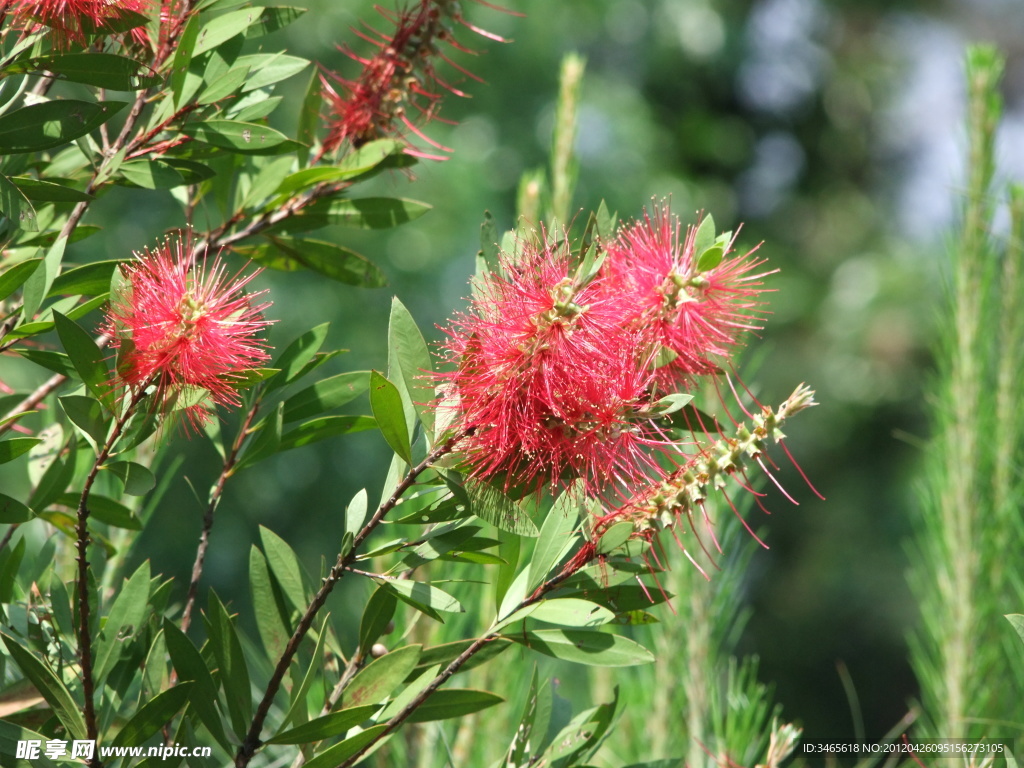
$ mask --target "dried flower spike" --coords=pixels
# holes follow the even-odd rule
[[[125,289],[111,299],[105,330],[119,351],[115,384],[132,389],[155,385],[159,410],[182,409],[195,426],[204,423],[209,416],[205,400],[233,407],[240,402],[236,386],[242,374],[268,359],[264,341],[257,336],[269,325],[262,314],[270,302],[254,305],[253,299],[265,292],[249,295],[242,290],[255,275],[229,277],[222,262],[216,257],[205,269],[192,266],[190,237],[168,237],[161,247],[136,254],[136,260],[121,266]]]

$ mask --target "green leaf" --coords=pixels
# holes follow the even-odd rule
[[[472,644],[475,640],[460,640],[439,645],[424,649],[417,665],[419,667],[428,667],[436,665],[446,666],[460,655]],[[489,661],[496,657],[513,644],[510,641],[500,637],[496,637],[488,642],[461,667],[460,671],[466,671]]]
[[[471,503],[471,509],[473,514],[504,531],[522,536],[535,537],[539,535],[539,531],[524,508],[500,489],[488,483],[467,479],[464,486],[464,491]]]
[[[149,160],[143,159],[125,163],[120,166],[119,173],[122,178],[132,184],[147,189],[168,189],[186,185],[190,182],[173,166],[162,160]]]
[[[195,46],[191,53],[193,57],[209,51],[246,30],[260,19],[264,9],[260,7],[253,7],[227,13],[217,17],[206,23],[198,33]]]
[[[97,685],[101,685],[120,657],[122,649],[130,639],[137,636],[142,632],[149,610],[150,581],[151,577],[149,561],[143,563],[125,583],[110,609],[101,634],[95,644],[94,675]]]
[[[389,376],[403,385],[429,439],[432,439],[434,428],[434,411],[432,407],[434,397],[433,372],[430,354],[423,336],[408,310],[397,297],[393,297],[388,332]]]
[[[507,636],[510,640],[549,656],[567,661],[589,665],[614,667],[639,665],[654,662],[654,656],[650,651],[637,643],[624,637],[596,631],[551,629],[512,633]]]
[[[324,650],[325,641],[330,628],[328,617],[325,617],[324,623],[318,636],[314,650],[309,665],[301,683],[291,691],[291,703],[282,723],[282,729],[290,724],[307,718],[306,699],[309,690],[317,676],[323,674]]]
[[[24,231],[38,232],[38,227],[36,219],[36,211],[27,197],[9,178],[0,173],[0,212]]]
[[[91,263],[70,269],[55,278],[47,295],[52,297],[58,295],[81,295],[96,296],[108,292],[113,272],[124,260],[110,260]]]
[[[1004,616],[1010,623],[1016,631],[1023,641],[1024,639],[1024,615],[1020,614],[1008,614]]]
[[[201,654],[192,643],[173,622],[166,618],[162,624],[168,653],[180,681],[194,681],[193,695],[189,699],[189,706],[194,709],[202,723],[225,751],[232,752],[232,747],[223,729],[217,707],[217,690],[212,677]]]
[[[673,393],[663,397],[651,405],[650,410],[650,415],[655,418],[665,416],[676,412],[682,409],[690,403],[693,399],[693,395],[681,393]]]
[[[720,246],[714,245],[701,252],[697,260],[697,272],[706,272],[714,269],[721,263],[724,257],[724,249]]]
[[[184,89],[189,73],[189,69],[200,31],[198,14],[191,14],[180,37],[173,56],[171,68],[170,85],[175,107],[181,107],[183,100]]]
[[[138,496],[144,495],[156,485],[156,478],[150,469],[138,463],[129,461],[121,461],[104,465],[102,468],[117,476],[124,483],[124,494]]]
[[[61,146],[93,131],[128,104],[124,102],[109,101],[97,103],[68,99],[51,101],[21,108],[0,117],[0,152],[11,154],[34,152]]]
[[[541,601],[532,605],[524,607],[501,622],[500,626],[505,626],[527,618],[568,627],[591,627],[605,624],[615,619],[615,614],[606,608],[590,601],[574,598],[555,598]]]
[[[263,12],[258,20],[246,33],[247,38],[253,38],[279,31],[306,13],[306,9],[286,6],[262,8]]]
[[[601,536],[597,545],[599,554],[606,555],[619,547],[627,541],[633,533],[634,529],[633,523],[628,521],[623,521],[610,526]]]
[[[347,708],[363,705],[380,703],[396,690],[417,665],[422,649],[422,645],[409,645],[394,650],[374,660],[355,675],[343,694],[343,700]]]
[[[272,379],[267,388],[268,392],[295,380],[308,362],[313,358],[325,341],[329,327],[329,323],[323,323],[306,332],[289,344],[273,362],[273,367],[278,369],[282,372]]]
[[[193,682],[179,682],[176,686],[157,694],[138,710],[121,728],[111,742],[112,747],[126,746],[131,747],[143,744],[167,725],[188,701],[192,692]]]
[[[33,518],[33,513],[29,507],[17,500],[0,492],[0,523],[5,524],[17,524],[25,522]]]
[[[107,497],[95,493],[91,493],[88,500],[88,507],[91,517],[105,524],[130,530],[142,530],[142,523],[129,508],[122,504]],[[72,509],[77,509],[80,499],[80,493],[61,493],[50,501]]]
[[[367,602],[362,615],[359,631],[359,649],[364,656],[368,655],[373,644],[385,633],[388,623],[392,621],[397,605],[397,599],[391,591],[382,586],[378,586],[374,591]]]
[[[0,301],[8,297],[24,283],[35,271],[43,261],[40,257],[23,261],[18,263],[5,269],[0,275]]]
[[[94,196],[70,186],[73,182],[60,180],[63,183],[55,183],[55,180],[51,179],[45,181],[27,177],[17,176],[10,179],[29,200],[47,202],[85,202],[95,200]]]
[[[189,123],[182,127],[181,132],[199,141],[240,154],[267,155],[282,154],[293,151],[301,146],[282,133],[269,127],[255,123],[229,120],[211,120],[203,122]]]
[[[493,216],[489,211],[485,211],[484,220],[481,226],[481,249],[478,255],[483,259],[487,272],[496,273],[500,270],[499,256],[500,252],[498,231]]]
[[[250,552],[249,573],[253,604],[258,631],[267,655],[272,658],[279,658],[287,643],[291,633],[283,598],[272,581],[266,559],[257,547],[252,546]]]
[[[567,547],[571,547],[576,538],[573,534],[579,515],[579,488],[575,485],[567,489],[557,498],[544,521],[530,565],[528,583],[528,590],[533,591],[547,579],[549,573],[557,564],[566,551]]]
[[[304,611],[308,603],[305,585],[302,574],[302,569],[297,557],[291,547],[280,537],[269,529],[261,525],[259,529],[261,539],[269,567],[281,587],[284,594],[295,609],[299,611]]]
[[[377,711],[379,705],[366,705],[344,709],[312,720],[304,724],[281,733],[267,740],[266,744],[308,744],[338,736],[368,719]]]
[[[52,708],[54,713],[74,739],[86,739],[86,726],[79,706],[66,687],[50,668],[17,642],[14,638],[3,633],[2,638],[15,664]]]
[[[34,270],[25,282],[22,299],[23,303],[22,316],[25,321],[30,321],[38,310],[59,272],[66,244],[68,239],[60,236],[49,249],[43,260],[43,264],[41,268]]]
[[[75,395],[69,395],[58,398],[62,408],[72,422],[91,438],[98,449],[104,445],[109,425],[106,418],[107,415],[99,401],[92,397]]]
[[[4,765],[10,765],[16,768],[57,768],[57,764],[45,757],[45,750],[41,748],[39,757],[30,763],[26,761],[16,759],[20,742],[29,741],[36,741],[43,745],[48,741],[50,737],[20,726],[6,720],[0,720],[0,758]],[[63,766],[68,765],[64,761]]]
[[[386,275],[363,255],[342,246],[325,241],[272,236],[268,235],[268,245],[241,251],[266,267],[280,271],[290,272],[308,269],[342,283],[364,288],[379,288],[387,285]]]
[[[381,229],[390,228],[419,218],[433,207],[414,200],[395,198],[362,198],[358,199],[344,199],[322,200],[308,206],[299,214],[287,218],[269,228],[271,233],[299,233],[321,228],[330,225],[336,225],[367,229]]]
[[[236,66],[244,66],[248,68],[250,73],[242,89],[243,93],[262,88],[268,87],[293,76],[310,66],[311,62],[304,58],[287,55],[282,52],[265,54],[254,54],[239,57],[236,61]]]
[[[438,611],[460,613],[465,611],[462,604],[452,596],[440,589],[428,584],[411,580],[403,579],[399,580],[389,580],[383,583],[405,602],[420,611],[424,606],[430,609],[429,615],[434,611]]]
[[[701,221],[694,236],[694,242],[693,253],[699,255],[709,248],[713,246],[715,242],[716,228],[713,218],[710,214],[706,214]]]
[[[142,63],[120,55],[91,51],[87,53],[64,53],[29,59],[18,67],[18,71],[45,71],[57,75],[59,79],[117,91],[134,91],[157,85],[161,80],[151,68]]]
[[[0,464],[6,463],[15,459],[29,451],[36,445],[43,441],[38,438],[16,437],[4,441],[0,441]]]
[[[375,370],[370,373],[370,402],[373,415],[384,438],[393,451],[408,464],[412,465],[410,437],[407,428],[401,395],[395,385]]]
[[[357,397],[368,389],[370,379],[368,371],[357,371],[336,375],[319,381],[285,400],[283,419],[285,423],[314,416],[341,406]]]
[[[283,403],[279,403],[274,412],[265,417],[260,423],[255,437],[247,446],[238,465],[239,469],[251,466],[268,457],[280,449],[282,433],[282,425]]]
[[[471,689],[446,689],[434,691],[408,718],[406,722],[419,723],[463,717],[504,702],[505,698],[486,691]]]
[[[90,335],[76,323],[58,312],[54,312],[54,321],[58,335],[65,350],[83,381],[94,396],[109,407],[112,391],[109,385],[110,377],[102,351],[98,348]]]
[[[220,672],[220,679],[224,692],[234,733],[240,738],[244,737],[252,717],[252,699],[249,674],[240,642],[228,611],[214,591],[210,589],[207,614],[205,616],[209,645],[215,656]]]
[[[366,729],[332,746],[305,762],[305,768],[334,768],[375,740],[387,729],[387,724],[381,724]]]
[[[374,429],[377,423],[371,416],[329,416],[311,420],[300,425],[282,435],[278,451],[284,451],[300,447],[341,435]]]
[[[361,489],[352,499],[346,509],[345,514],[345,534],[354,537],[359,534],[367,519],[368,513],[368,501],[366,489]]]
[[[305,95],[299,112],[296,138],[301,143],[297,155],[300,168],[307,165],[310,153],[310,149],[316,142],[316,132],[320,122],[320,111],[323,101],[321,93],[322,87],[319,72],[315,68],[310,77],[309,82],[305,90]]]
[[[196,100],[196,104],[205,105],[215,103],[224,99],[231,95],[244,84],[249,74],[249,67],[245,65],[236,65],[220,76],[215,79],[204,89],[200,92]]]
[[[36,364],[47,369],[71,378],[78,375],[70,359],[66,354],[50,350],[29,348],[11,350]]]

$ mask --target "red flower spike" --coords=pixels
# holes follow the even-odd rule
[[[120,353],[115,383],[133,390],[155,384],[160,409],[181,408],[194,426],[201,426],[210,416],[202,402],[208,398],[224,406],[238,406],[240,399],[235,386],[242,373],[269,359],[264,342],[256,336],[269,325],[262,315],[270,302],[254,305],[252,300],[266,292],[248,295],[242,290],[257,273],[230,278],[218,257],[204,269],[191,269],[192,242],[188,236],[183,239],[168,238],[155,252],[147,249],[134,261],[120,266],[126,283],[123,293],[110,301],[105,329]]]
[[[415,124],[436,118],[444,90],[463,97],[467,95],[437,75],[433,59],[440,59],[468,77],[479,79],[445,55],[439,46],[443,42],[462,52],[473,53],[455,41],[452,29],[453,24],[460,24],[488,38],[503,40],[465,22],[455,0],[420,0],[396,14],[377,7],[378,12],[395,27],[390,36],[366,25],[367,33],[356,30],[356,34],[379,49],[371,58],[360,57],[348,48],[341,49],[363,67],[358,78],[351,80],[329,71],[321,75],[327,111],[328,131],[323,148],[323,152],[333,152],[346,143],[356,148],[375,139],[402,135],[408,131],[439,149],[452,151],[426,138]],[[431,159],[445,159],[413,148],[407,153]]]
[[[21,28],[30,31],[42,26],[52,30],[53,48],[64,51],[73,44],[85,46],[89,36],[122,19],[128,14],[144,14],[148,12],[150,0],[13,0],[10,9],[15,22]],[[128,33],[136,43],[144,44],[149,40],[144,27],[135,27]]]
[[[608,290],[599,278],[580,286],[570,271],[570,256],[564,244],[527,245],[515,264],[507,256],[501,264],[506,276],[488,275],[479,287],[471,312],[457,317],[449,330],[448,357],[458,370],[442,377],[450,392],[440,409],[454,409],[457,428],[471,432],[460,444],[470,475],[501,480],[507,491],[512,485],[535,489],[546,483],[561,487],[580,477],[588,494],[602,493],[610,487],[648,477],[656,468],[649,449],[662,445],[659,433],[644,416],[652,374],[646,351],[650,346],[629,324],[633,311],[628,296]]]
[[[659,369],[658,380],[670,391],[687,386],[695,375],[715,374],[721,371],[716,361],[726,360],[744,332],[760,329],[764,312],[759,295],[763,290],[762,278],[771,272],[755,272],[765,261],[751,257],[753,252],[724,260],[705,272],[698,272],[695,245],[696,228],[691,227],[684,240],[680,240],[680,222],[665,206],[627,228],[610,244],[605,268],[615,283],[632,292],[640,314],[638,322],[653,332],[655,343],[677,355],[673,361]]]

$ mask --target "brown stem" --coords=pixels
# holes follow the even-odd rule
[[[386,723],[386,727],[361,749],[342,763],[336,768],[348,768],[353,765],[377,743],[395,730],[442,685],[451,677],[473,656],[489,643],[501,636],[499,632],[489,632],[477,639],[432,680],[430,684]],[[574,556],[560,573],[543,584],[530,596],[521,601],[512,613],[540,601],[545,595],[596,557],[596,551],[590,546],[590,559]]]
[[[0,551],[6,548],[10,541],[14,533],[20,525],[19,523],[15,523],[10,526],[4,535],[2,540],[0,540]]]
[[[249,729],[235,757],[235,768],[245,768],[255,754],[260,745],[260,735],[272,703],[294,656],[320,610],[349,565],[354,561],[358,548],[376,528],[409,488],[414,484],[418,476],[439,459],[453,450],[456,444],[465,436],[465,432],[460,432],[445,441],[416,466],[411,468],[386,501],[382,503],[374,514],[356,535],[348,552],[340,552],[335,564],[324,579],[323,583],[300,619],[275,668],[262,699],[258,705]]]
[[[242,424],[230,451],[225,458],[220,475],[212,491],[204,517],[203,525],[197,549],[181,623],[181,631],[186,633],[190,624],[193,607],[197,596],[199,583],[203,569],[215,512],[227,481],[236,466],[238,456],[246,435],[255,417],[260,405],[260,398],[257,397]]]
[[[98,735],[94,700],[95,688],[93,676],[92,641],[90,626],[91,610],[89,602],[88,576],[89,572],[88,552],[89,536],[87,527],[89,516],[88,502],[92,487],[104,462],[108,459],[128,420],[144,396],[148,384],[138,389],[120,417],[116,421],[109,437],[99,453],[85,481],[77,509],[76,540],[78,571],[77,593],[79,606],[79,620],[78,635],[84,696],[85,700],[84,713],[88,740],[96,741]],[[90,768],[102,768],[97,752],[89,762]]]

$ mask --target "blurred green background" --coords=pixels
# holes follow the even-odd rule
[[[916,693],[905,641],[916,611],[905,583],[906,545],[924,422],[922,393],[929,374],[930,331],[943,292],[944,236],[959,206],[963,47],[969,40],[992,40],[1007,54],[1007,124],[1001,152],[1007,174],[1024,170],[1024,8],[1014,0],[510,0],[521,18],[467,1],[464,12],[473,23],[515,41],[501,45],[462,30],[462,42],[481,51],[478,57],[454,56],[486,83],[474,83],[443,67],[473,98],[446,98],[441,115],[425,132],[456,151],[447,162],[419,164],[413,180],[400,172],[374,181],[378,192],[421,199],[435,206],[425,218],[386,233],[335,232],[330,235],[381,264],[392,284],[386,290],[360,291],[303,273],[263,275],[275,303],[272,341],[280,347],[308,325],[332,318],[331,345],[352,350],[335,362],[337,371],[385,366],[385,331],[391,293],[397,294],[431,337],[468,291],[483,213],[490,209],[502,229],[512,228],[516,187],[522,172],[547,162],[560,58],[574,50],[588,58],[577,145],[580,168],[575,208],[590,211],[603,199],[623,218],[636,217],[653,198],[671,197],[673,210],[690,223],[699,209],[711,212],[722,230],[742,225],[740,247],[756,246],[779,272],[770,279],[772,316],[756,346],[765,350],[757,371],[746,377],[766,402],[780,402],[801,380],[813,384],[823,405],[792,423],[790,449],[828,501],[818,501],[786,465],[780,478],[801,505],[771,493],[762,529],[771,548],[755,552],[741,584],[752,609],[739,649],[761,656],[761,678],[773,682],[787,718],[803,723],[808,741],[853,737],[851,708],[836,666],[845,664],[856,690],[869,738],[878,738],[903,716]],[[338,512],[359,487],[378,488],[387,467],[387,451],[378,434],[368,433],[288,453],[233,481],[219,513],[205,579],[223,595],[239,594],[257,522],[273,528],[307,558],[312,569],[340,543]],[[183,477],[202,490],[219,468],[212,449],[198,441],[179,444],[188,461],[136,551],[153,557],[155,570],[187,582],[202,509]],[[349,29],[365,18],[378,26],[369,2],[309,0],[310,13],[284,32],[291,50],[352,76],[356,65],[335,47],[340,42],[359,43]],[[161,228],[179,225],[168,208],[136,208],[127,190],[114,190],[95,206],[87,220],[105,225],[124,252],[155,242]],[[363,591],[356,600],[336,599],[333,615],[356,623]],[[303,76],[284,85],[294,102],[302,96]]]

